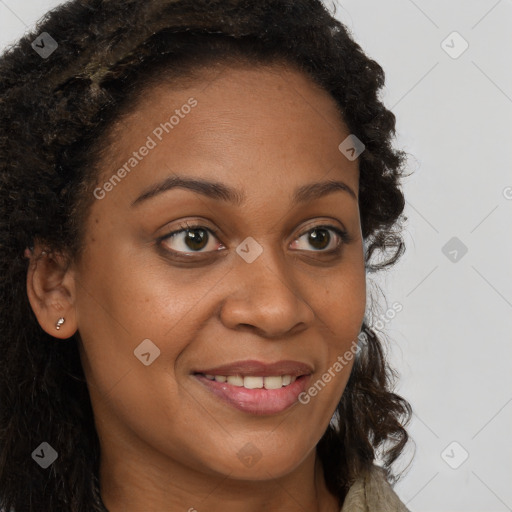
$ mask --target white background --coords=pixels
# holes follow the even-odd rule
[[[491,512],[512,511],[512,247],[512,139],[512,0],[493,0],[350,0],[337,3],[337,17],[345,23],[367,54],[381,64],[387,75],[382,100],[397,116],[397,145],[410,154],[409,169],[414,173],[403,183],[407,201],[406,254],[392,270],[372,279],[383,288],[388,305],[381,299],[381,311],[398,301],[404,308],[385,327],[392,360],[401,376],[397,390],[411,402],[415,413],[409,431],[417,447],[413,461],[395,489],[401,498],[414,512]],[[0,48],[20,37],[46,10],[62,2],[45,0],[0,0]],[[466,255],[457,249],[457,261],[450,260],[441,250],[453,236],[467,247]],[[460,56],[465,40],[469,46]]]

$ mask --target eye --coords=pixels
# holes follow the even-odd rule
[[[160,238],[161,243],[169,247],[172,242],[176,247],[168,249],[172,252],[176,252],[180,253],[185,252],[197,252],[208,246],[208,242],[210,242],[210,233],[216,235],[217,231],[212,228],[208,228],[201,225],[190,225],[187,223],[179,226],[180,229],[172,232]],[[212,252],[210,251],[202,251],[205,252]]]
[[[333,253],[339,251],[342,245],[350,242],[351,238],[347,232],[338,228],[338,227],[326,225],[321,225],[310,229],[303,233],[297,240],[306,237],[306,243],[313,246],[315,251],[319,251],[325,253]],[[339,239],[337,243],[331,243],[337,237]],[[336,237],[329,234],[333,232],[336,234]],[[324,250],[331,245],[330,250]],[[298,242],[294,242],[295,245]]]
[[[202,225],[190,225],[186,223],[183,225],[179,225],[179,229],[159,238],[160,243],[166,246],[168,251],[182,254],[204,252],[214,252],[216,244],[225,249],[224,245],[211,243],[213,238],[216,238],[218,233],[215,229],[206,227]],[[347,232],[334,226],[324,225],[312,227],[300,235],[293,243],[297,249],[297,243],[300,239],[305,238],[307,244],[313,247],[313,252],[334,253],[340,250],[341,246],[350,242],[351,238]],[[210,244],[213,249],[213,251],[203,250]],[[298,247],[300,251],[309,249]],[[332,242],[338,237],[338,242]],[[328,233],[334,233],[334,236]]]

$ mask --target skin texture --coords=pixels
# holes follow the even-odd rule
[[[79,330],[82,363],[89,387],[101,449],[100,477],[103,500],[109,511],[240,511],[339,511],[336,499],[327,490],[315,447],[325,431],[350,375],[350,362],[306,405],[298,403],[279,414],[262,416],[241,412],[213,396],[191,372],[249,358],[269,363],[285,359],[308,363],[314,368],[311,383],[320,378],[351,345],[359,334],[365,310],[366,287],[358,201],[342,190],[294,207],[290,199],[297,186],[340,179],[358,195],[358,161],[349,161],[337,147],[350,134],[329,94],[299,72],[278,66],[205,70],[200,81],[180,88],[162,84],[143,95],[143,100],[112,131],[113,147],[103,155],[101,185],[139,149],[156,128],[192,97],[199,103],[178,123],[157,145],[104,198],[94,201],[86,227],[86,249],[79,261],[69,262],[58,253],[32,262],[27,278],[28,297],[43,330],[65,340]],[[171,189],[131,208],[131,203],[148,187],[173,174],[211,179],[236,188],[247,197],[243,206],[230,205],[184,189]],[[156,239],[181,228],[183,221],[220,230],[194,252],[185,242],[185,232],[160,243]],[[310,229],[326,224],[347,230],[353,240],[345,245],[333,230],[322,247],[311,244]],[[151,339],[161,354],[147,367],[133,353],[144,339]],[[235,250],[250,235],[264,250],[251,264],[239,256]],[[261,458],[248,468],[237,454],[250,442]],[[187,261],[173,257],[171,250],[194,253]],[[325,254],[341,242],[341,254]],[[60,316],[66,320],[58,332],[54,326]],[[45,246],[37,244],[34,252],[37,256]]]

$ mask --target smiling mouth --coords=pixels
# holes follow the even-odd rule
[[[227,404],[233,408],[248,414],[259,415],[269,415],[281,413],[297,403],[300,395],[306,388],[312,374],[296,376],[287,375],[277,376],[267,376],[215,375],[199,373],[195,373],[194,376],[210,394],[220,399],[220,403]]]

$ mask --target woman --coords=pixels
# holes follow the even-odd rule
[[[392,465],[405,447],[410,405],[391,391],[392,375],[366,307],[366,274],[393,264],[404,251],[399,229],[405,202],[399,184],[405,155],[391,147],[395,118],[377,98],[385,77],[379,65],[368,58],[319,1],[82,0],[69,2],[50,12],[33,32],[3,54],[0,64],[1,138],[1,349],[0,492],[5,510],[91,511],[298,511],[407,510],[394,493]]]

